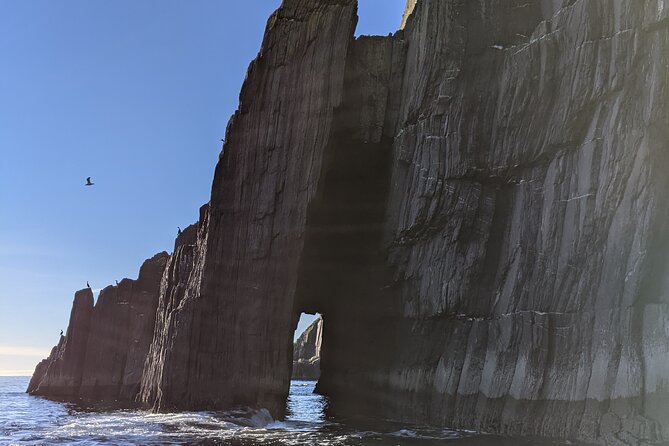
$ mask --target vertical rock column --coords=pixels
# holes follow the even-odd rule
[[[171,315],[157,315],[169,325],[162,326],[152,348],[152,358],[159,358],[158,365],[143,383],[142,402],[162,410],[178,408],[199,409],[224,408],[236,404],[267,407],[277,417],[284,411],[290,376],[296,279],[302,253],[308,205],[317,194],[332,125],[333,113],[341,101],[346,56],[356,23],[356,3],[352,0],[286,0],[269,20],[260,53],[249,69],[240,97],[240,107],[229,123],[223,154],[216,169],[206,231],[200,234],[198,255],[182,299],[176,308],[165,308]]]
[[[91,288],[78,291],[75,295],[66,336],[61,338],[58,344],[52,351],[49,357],[39,364],[28,388],[29,393],[36,395],[67,399],[77,397],[82,377],[94,301]]]
[[[173,351],[172,346],[176,339],[175,333],[179,327],[175,320],[178,316],[191,280],[195,278],[193,273],[196,269],[197,258],[203,254],[203,246],[206,240],[208,217],[208,205],[201,207],[199,221],[197,225],[188,226],[177,239],[174,251],[167,264],[160,287],[160,295],[156,315],[153,339],[147,356],[138,400],[147,405],[154,404],[158,405],[162,396],[162,389],[155,383],[166,383],[181,371],[185,370],[184,366],[188,360],[188,352],[184,352],[185,356],[179,358],[173,355],[169,357],[172,363],[181,365],[169,369],[164,366],[168,353]]]
[[[392,176],[385,225],[386,260],[394,275],[385,291],[365,293],[368,308],[392,308],[379,327],[392,327],[392,335],[371,330],[344,319],[335,322],[326,310],[322,358],[322,388],[345,416],[355,413],[502,433],[578,439],[607,444],[663,444],[669,436],[669,345],[667,341],[669,205],[666,199],[669,41],[667,4],[653,0],[605,2],[593,0],[562,2],[419,0],[403,31],[407,54],[399,119],[394,138]],[[339,343],[344,335],[356,340],[352,348],[329,363],[332,343]],[[350,296],[360,291],[355,285],[339,294]],[[344,323],[350,330],[344,334],[331,332]],[[375,315],[357,303],[358,314]]]
[[[87,351],[79,397],[99,401],[112,400],[133,401],[138,392],[147,353],[153,337],[154,326],[160,283],[169,255],[163,252],[146,261],[142,266],[137,280],[124,279],[116,286],[109,286],[101,291],[93,312],[87,346]]]
[[[110,286],[102,290],[94,306],[93,291],[89,288],[76,293],[67,332],[47,358],[39,364],[29,385],[28,392],[32,394],[71,401],[84,400],[111,404],[132,405],[138,392],[147,353],[153,337],[159,287],[169,255],[163,252],[144,262],[137,280],[124,279],[118,286]]]

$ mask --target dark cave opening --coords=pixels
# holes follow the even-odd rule
[[[337,145],[327,170],[320,198],[310,204],[301,269],[297,289],[296,304],[299,311],[321,312],[325,320],[322,333],[322,347],[320,353],[320,376],[314,392],[329,398],[327,412],[333,415],[333,402],[342,401],[340,390],[349,386],[358,389],[361,376],[354,376],[365,368],[365,364],[378,364],[384,361],[394,337],[384,325],[386,313],[392,311],[392,302],[379,303],[380,291],[389,280],[385,263],[382,258],[383,225],[388,190],[390,157],[392,145],[390,140],[383,138],[378,144],[350,139],[351,133],[343,131],[334,140]],[[385,332],[382,340],[377,335]]]
[[[392,288],[393,276],[387,265],[383,243],[386,212],[390,187],[394,132],[392,111],[393,98],[388,96],[389,86],[393,82],[392,48],[386,38],[367,38],[352,41],[347,61],[342,104],[335,109],[328,146],[326,150],[317,194],[309,204],[293,310],[296,325],[300,312],[321,313],[324,319],[320,357],[320,376],[315,392],[328,397],[328,414],[336,415],[334,407],[348,405],[347,395],[357,394],[350,403],[355,406],[368,390],[366,372],[386,363],[393,353],[397,334],[388,324],[399,312]],[[373,54],[377,64],[368,65],[369,54]]]

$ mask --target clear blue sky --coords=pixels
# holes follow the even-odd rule
[[[124,277],[135,278],[143,260],[162,250],[171,251],[177,226],[185,227],[197,219],[199,205],[208,202],[212,177],[228,118],[237,107],[238,95],[248,64],[257,54],[268,15],[279,6],[280,0],[113,0],[3,0],[0,4],[0,280],[0,374],[28,374],[57,341],[60,330],[66,328],[74,292],[89,283],[96,290]],[[360,0],[358,34],[387,34],[398,29],[405,0]],[[93,176],[94,188],[83,187],[86,176]]]

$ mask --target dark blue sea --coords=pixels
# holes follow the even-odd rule
[[[25,391],[30,379],[25,377],[0,377],[0,445],[228,445],[319,445],[328,446],[351,445],[379,445],[404,446],[415,445],[484,446],[542,446],[559,444],[520,439],[505,439],[475,433],[383,423],[362,429],[326,418],[324,412],[326,399],[313,393],[315,382],[297,381],[292,382],[288,404],[289,414],[285,421],[274,421],[266,411],[241,410],[226,412],[197,412],[158,414],[142,411],[88,411],[66,404],[27,395]]]

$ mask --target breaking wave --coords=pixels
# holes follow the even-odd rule
[[[224,412],[155,413],[129,410],[107,411],[87,411],[65,404],[30,396],[25,393],[28,378],[0,378],[0,445],[73,445],[77,446],[112,445],[126,446],[191,445],[219,445],[242,446],[268,445],[377,446],[450,445],[454,446],[467,445],[472,446],[493,445],[497,446],[540,445],[523,439],[502,439],[473,433],[441,429],[412,427],[388,423],[362,429],[328,419],[325,414],[325,398],[313,393],[314,382],[292,382],[285,421],[274,421],[268,411],[243,408]]]

